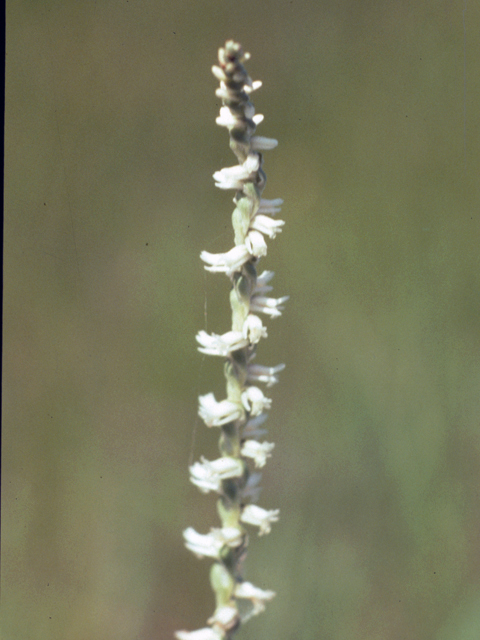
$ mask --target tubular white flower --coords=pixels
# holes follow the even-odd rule
[[[247,346],[248,340],[244,338],[242,332],[234,331],[230,331],[222,335],[212,334],[211,335],[202,330],[196,336],[197,341],[201,346],[197,348],[201,352],[210,355],[225,357],[231,353]]]
[[[224,126],[228,128],[232,128],[239,123],[243,122],[241,118],[233,113],[228,107],[225,106],[220,108],[220,116],[216,118],[216,123],[220,126]]]
[[[249,314],[246,319],[244,323],[242,332],[244,337],[249,343],[253,344],[257,344],[261,338],[267,338],[267,329],[263,325],[261,319],[257,316],[253,314]]]
[[[259,536],[270,533],[271,529],[271,523],[279,521],[279,509],[273,510],[266,510],[256,505],[251,504],[246,506],[242,512],[240,519],[242,522],[254,525],[259,527]]]
[[[244,86],[244,90],[247,94],[252,92],[258,89],[262,86],[262,81],[256,80],[258,81],[253,81],[252,85],[250,86]]]
[[[221,491],[221,479],[217,476],[212,476],[202,463],[196,462],[189,467],[190,475],[190,481],[199,488],[202,493],[209,493],[210,491],[214,491],[218,493]]]
[[[221,481],[225,479],[239,477],[244,474],[244,464],[241,459],[224,456],[213,461],[209,461],[202,457],[201,462],[197,462],[189,467],[190,473],[190,481],[194,484],[204,493],[211,491],[221,492]]]
[[[211,557],[216,559],[220,559],[220,550],[225,546],[234,548],[240,545],[242,542],[244,534],[241,529],[234,527],[214,528],[207,534],[200,534],[190,526],[183,533],[185,545],[192,552],[199,557]]]
[[[247,381],[251,383],[256,382],[266,383],[267,388],[279,383],[276,374],[285,369],[285,364],[280,364],[274,367],[268,367],[260,365],[250,364],[247,367]]]
[[[253,585],[252,583],[244,581],[236,586],[235,591],[235,596],[238,598],[248,599],[252,601],[254,608],[254,615],[255,615],[265,610],[265,602],[273,599],[276,595],[274,591],[268,590],[263,590]]]
[[[223,69],[215,65],[213,65],[211,71],[212,69],[212,72],[218,80],[222,82],[222,84],[228,79]]]
[[[251,148],[256,151],[272,150],[278,146],[278,142],[276,139],[259,136],[253,136],[251,140]]]
[[[214,624],[215,623],[219,625],[223,628],[227,630],[231,629],[235,625],[237,621],[239,616],[238,609],[235,607],[226,605],[221,607],[217,608],[213,616],[209,618],[207,622],[210,624]]]
[[[286,223],[282,220],[275,220],[267,216],[263,215],[257,213],[252,219],[249,227],[267,235],[272,238],[282,231],[281,227]]]
[[[270,409],[271,403],[271,399],[267,398],[259,388],[255,386],[249,386],[242,394],[242,401],[245,408],[253,417],[260,415],[265,410]]]
[[[212,266],[206,266],[205,269],[212,272],[225,272],[230,278],[234,272],[239,271],[244,264],[252,258],[252,254],[244,244],[233,247],[229,252],[217,254],[212,254],[206,251],[202,251],[200,256],[202,260]]]
[[[251,303],[250,307],[251,311],[264,313],[272,318],[281,316],[281,311],[285,310],[283,305],[289,298],[289,296],[285,296],[276,299],[254,294],[251,299]]]
[[[250,153],[243,164],[222,169],[214,173],[213,176],[216,182],[215,186],[222,189],[242,189],[245,181],[252,179],[254,173],[258,170],[260,163],[260,158],[258,154],[254,153]]]
[[[260,443],[255,440],[246,440],[243,445],[241,450],[241,454],[246,457],[253,458],[256,468],[261,468],[265,466],[267,458],[271,457],[271,452],[275,447],[274,443],[264,442]]]
[[[209,393],[199,397],[199,407],[198,414],[208,427],[221,426],[239,419],[243,414],[243,408],[238,404],[230,401],[227,399],[217,402],[213,393]]]
[[[190,527],[183,532],[185,546],[199,558],[208,557],[219,559],[220,555],[220,551],[224,544],[221,540],[212,533],[206,534],[200,534]]]
[[[254,256],[258,258],[267,255],[267,246],[262,234],[258,231],[254,230],[249,231],[245,240],[245,245],[249,252]]]
[[[225,633],[222,632],[211,627],[206,627],[193,631],[178,631],[174,634],[177,640],[223,640],[225,637]]]

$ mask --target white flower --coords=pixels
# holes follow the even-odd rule
[[[249,252],[254,256],[258,258],[267,255],[267,246],[262,234],[256,230],[250,230],[247,235],[245,241],[245,245]]]
[[[234,127],[237,123],[242,122],[242,118],[233,114],[231,110],[228,107],[224,106],[220,108],[220,115],[216,119],[216,123],[220,126],[224,126],[230,128]]]
[[[213,616],[209,618],[207,622],[210,624],[216,624],[227,630],[235,626],[237,622],[239,617],[239,613],[237,608],[233,606],[225,605],[217,608]]]
[[[226,253],[212,254],[206,251],[202,251],[200,256],[202,260],[212,266],[206,266],[205,269],[212,272],[223,272],[230,276],[235,272],[240,270],[243,265],[253,257],[244,243],[236,246]]]
[[[248,85],[244,85],[243,89],[247,94],[258,89],[262,86],[262,81],[256,80],[258,81],[253,81],[251,86]]]
[[[250,229],[254,229],[269,236],[269,237],[274,238],[277,234],[281,232],[281,228],[286,222],[282,220],[275,220],[270,217],[263,215],[257,213],[251,221],[250,225]]]
[[[208,355],[215,355],[224,357],[228,356],[231,352],[236,351],[248,345],[248,340],[242,336],[242,332],[234,331],[230,331],[222,335],[212,334],[211,335],[202,330],[197,334],[196,339],[201,346],[197,348],[199,351]]]
[[[251,148],[256,151],[270,150],[274,149],[278,145],[278,141],[276,139],[259,136],[253,136],[251,139]]]
[[[270,215],[274,215],[279,212],[282,204],[283,204],[283,200],[280,198],[270,200],[264,199],[260,199],[260,202],[258,212],[264,214]]]
[[[226,637],[224,633],[210,627],[204,628],[189,632],[183,630],[175,632],[175,637],[179,640],[222,640]]]
[[[260,164],[260,156],[255,153],[250,153],[247,157],[243,164],[222,169],[214,173],[213,176],[216,182],[215,186],[222,189],[242,189],[245,181],[248,181],[259,168]]]
[[[276,595],[274,591],[267,590],[263,590],[255,586],[251,583],[246,581],[237,585],[235,589],[235,596],[238,598],[248,599],[252,601],[254,608],[253,614],[255,615],[265,610],[265,602],[273,599]]]
[[[203,535],[198,533],[192,527],[188,527],[183,533],[185,544],[187,548],[200,558],[205,557],[211,557],[217,559],[219,559],[220,550],[224,545],[221,540],[216,537],[211,533]]]
[[[249,504],[244,509],[240,517],[240,520],[248,524],[254,525],[259,527],[259,535],[268,534],[271,530],[271,523],[279,521],[279,509],[273,510],[266,510],[253,504]]]
[[[250,308],[252,311],[264,313],[272,317],[279,317],[284,308],[283,305],[289,298],[289,296],[285,296],[276,299],[258,295],[253,295],[250,304]]]
[[[202,463],[196,462],[189,467],[190,475],[190,481],[199,488],[202,493],[207,493],[211,491],[220,492],[221,490],[221,478],[212,474]]]
[[[254,440],[246,440],[243,445],[241,450],[241,454],[246,457],[253,458],[255,463],[255,468],[261,468],[266,465],[267,458],[271,457],[271,452],[274,448],[274,443],[265,442],[261,443]]]
[[[268,534],[271,530],[271,523],[279,521],[279,509],[273,510],[266,510],[256,505],[251,504],[246,506],[242,512],[240,519],[243,522],[254,525],[259,527],[259,535]]]
[[[263,325],[261,319],[257,316],[253,314],[249,314],[246,319],[243,325],[243,331],[242,331],[244,338],[248,340],[250,344],[257,344],[261,338],[267,338],[267,329]]]
[[[253,417],[261,414],[264,410],[268,410],[271,405],[271,399],[267,398],[259,388],[254,386],[249,386],[242,394],[242,401],[245,408]]]
[[[219,426],[232,422],[240,418],[243,414],[243,410],[241,406],[226,399],[220,402],[217,402],[213,393],[210,393],[199,397],[199,407],[198,414],[208,427]]]
[[[222,106],[220,109],[220,115],[216,119],[216,123],[220,126],[224,126],[230,130],[236,127],[242,127],[246,125],[245,119],[250,117],[254,114],[254,109],[252,106],[251,110],[246,108],[244,114],[240,115],[233,112],[230,108],[226,106]],[[255,123],[256,116],[253,116],[253,120]],[[253,127],[250,123],[250,129]]]
[[[205,557],[211,557],[217,559],[220,557],[220,550],[225,546],[235,548],[242,544],[244,533],[237,527],[214,528],[207,534],[200,534],[190,526],[183,533],[185,544],[187,548],[200,558]]]
[[[224,479],[243,476],[244,470],[244,463],[239,459],[228,457],[222,457],[213,461],[209,461],[202,457],[201,462],[197,462],[189,467],[190,473],[190,479],[192,483],[199,487],[202,492],[206,493],[210,491],[220,491],[221,487],[221,481]]]
[[[257,115],[253,115],[252,118],[251,118],[256,125],[260,124],[264,119],[264,115],[260,114],[255,114]],[[247,117],[249,117],[248,115]]]
[[[268,388],[279,382],[276,375],[286,367],[283,363],[274,367],[268,367],[260,365],[249,364],[247,367],[247,381],[251,383],[254,382],[264,382]]]
[[[223,83],[228,79],[224,71],[221,67],[215,65],[213,66],[212,67],[212,72],[217,79]]]

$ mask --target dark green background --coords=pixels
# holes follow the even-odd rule
[[[268,323],[270,338],[259,346],[260,364],[287,363],[273,397],[268,439],[277,444],[264,474],[261,506],[281,509],[281,519],[267,538],[252,534],[246,576],[257,585],[277,591],[277,598],[239,633],[244,640],[476,640],[480,635],[480,356],[479,183],[480,11],[478,2],[439,1],[126,1],[70,2],[9,2],[7,6],[6,205],[5,209],[2,636],[6,640],[147,640],[171,638],[175,629],[202,627],[214,609],[205,560],[199,561],[183,547],[181,531],[190,524],[203,533],[218,523],[213,495],[202,496],[188,481],[187,464],[203,455],[215,458],[217,433],[196,420],[198,393],[224,394],[220,360],[197,354],[194,337],[197,330],[228,331],[228,279],[204,272],[199,251],[227,251],[232,245],[231,196],[214,188],[212,172],[235,163],[226,131],[214,125],[219,106],[210,69],[225,38],[237,38],[253,56],[247,68],[265,86],[253,96],[257,111],[267,116],[258,133],[280,139],[279,148],[266,154],[267,198],[283,197],[284,232],[271,242],[262,266],[276,271],[274,294],[292,296],[283,317]]]

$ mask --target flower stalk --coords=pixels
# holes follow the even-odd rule
[[[210,462],[204,458],[190,466],[190,479],[204,494],[212,491],[220,494],[216,505],[222,526],[202,535],[189,526],[183,534],[186,547],[199,557],[213,558],[210,580],[216,601],[216,609],[207,622],[208,626],[195,631],[177,631],[177,640],[230,640],[243,622],[264,610],[266,602],[274,598],[274,591],[260,589],[243,578],[242,569],[248,546],[248,534],[244,524],[257,527],[259,535],[267,534],[278,519],[279,510],[266,510],[256,505],[261,474],[255,470],[263,467],[272,453],[275,444],[260,440],[267,431],[261,428],[272,402],[257,385],[262,383],[268,388],[278,382],[277,374],[284,368],[283,364],[271,367],[254,364],[258,343],[268,335],[259,313],[274,318],[280,316],[288,296],[276,299],[268,296],[273,272],[265,271],[257,276],[258,261],[267,253],[266,237],[273,238],[282,231],[284,221],[273,218],[282,204],[282,199],[268,200],[262,198],[266,177],[262,167],[262,152],[277,147],[277,140],[255,135],[256,127],[264,118],[256,113],[249,95],[261,86],[261,82],[252,82],[243,65],[249,56],[237,42],[229,41],[218,52],[218,65],[212,67],[213,74],[221,83],[215,94],[223,100],[217,124],[228,129],[231,148],[238,160],[238,165],[218,171],[213,175],[217,188],[235,190],[233,218],[234,247],[225,253],[215,254],[203,251],[201,257],[208,271],[225,273],[231,281],[230,304],[232,316],[232,329],[221,335],[200,331],[196,336],[199,352],[225,359],[226,398],[218,401],[212,392],[199,397],[199,415],[208,428],[220,428],[219,458]]]

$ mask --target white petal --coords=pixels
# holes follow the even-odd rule
[[[276,299],[258,295],[253,295],[251,299],[250,306],[251,311],[260,312],[264,313],[272,317],[278,317],[281,315],[281,311],[284,309],[283,305],[289,298],[289,296],[284,296],[280,298]]]
[[[249,504],[243,510],[240,519],[243,522],[254,525],[259,527],[259,535],[268,534],[271,530],[271,523],[279,521],[279,510],[266,510],[256,505]]]
[[[250,253],[254,256],[258,258],[267,254],[267,246],[262,234],[258,231],[254,230],[250,230],[247,235],[245,241],[245,245]]]
[[[212,475],[215,475],[222,479],[224,479],[242,476],[245,470],[243,462],[239,459],[226,456],[227,457],[222,457],[212,461],[202,460],[204,464],[208,465],[209,468]]]
[[[215,186],[222,189],[228,189],[232,188],[237,189],[242,189],[244,182],[252,178],[254,173],[258,170],[260,163],[260,156],[255,153],[250,153],[247,157],[243,164],[222,169],[214,173],[213,176],[216,182]]]
[[[216,119],[216,123],[221,126],[229,127],[233,127],[238,124],[242,122],[242,118],[232,113],[228,107],[224,106],[220,108],[220,115]]]
[[[282,220],[275,220],[270,217],[257,213],[253,218],[250,224],[250,228],[259,231],[268,235],[269,237],[274,238],[277,234],[281,232],[281,228],[286,222]]]
[[[221,549],[225,544],[211,533],[204,535],[197,532],[192,527],[188,527],[183,533],[185,544],[187,548],[200,558],[205,557],[211,557],[219,560],[219,554]]]
[[[243,334],[244,338],[248,340],[250,344],[257,344],[261,338],[267,338],[267,329],[263,325],[261,319],[257,316],[253,314],[249,314],[246,319],[243,326]]]
[[[240,418],[243,414],[242,407],[237,404],[226,399],[220,402],[217,402],[213,393],[210,393],[203,396],[199,396],[199,415],[208,427],[219,426],[232,422]]]
[[[197,462],[189,467],[190,475],[190,481],[198,487],[202,493],[207,493],[211,491],[220,492],[221,490],[221,478],[212,474],[203,464]]]
[[[247,390],[242,393],[242,401],[247,411],[249,411],[251,416],[256,416],[261,414],[265,410],[270,408],[272,400],[265,397],[261,390],[258,387],[252,386],[247,388]]]
[[[213,66],[212,67],[212,72],[218,80],[225,82],[227,79],[227,77],[225,73],[222,68],[215,65]]]
[[[213,616],[209,618],[207,622],[210,624],[216,623],[222,627],[226,629],[230,629],[235,625],[238,620],[239,614],[237,607],[225,605],[217,608]]]
[[[201,462],[197,462],[189,467],[191,482],[200,488],[202,492],[206,493],[210,491],[215,491],[219,492],[221,489],[221,481],[230,478],[239,477],[243,475],[245,470],[244,463],[241,459],[226,457],[222,457],[213,461],[209,461],[202,457]]]
[[[276,139],[259,136],[253,136],[251,139],[251,148],[256,151],[262,151],[271,150],[277,147],[278,143]]]
[[[256,468],[261,468],[266,465],[267,458],[271,457],[271,452],[275,446],[274,443],[265,442],[261,443],[254,440],[246,440],[243,445],[241,450],[241,454],[246,457],[253,458]]]
[[[275,592],[268,590],[263,590],[256,587],[251,583],[247,582],[241,582],[235,589],[235,597],[251,600],[254,606],[254,615],[262,612],[265,608],[265,602],[271,600],[276,596]]]
[[[234,246],[228,253],[212,254],[203,250],[200,256],[202,260],[211,266],[204,267],[207,270],[213,272],[223,272],[230,276],[235,272],[240,270],[243,265],[252,258],[252,256],[245,244]]]
[[[241,332],[234,331],[230,331],[222,335],[212,334],[211,335],[202,330],[197,334],[196,339],[201,346],[197,348],[199,351],[208,355],[214,355],[223,357],[227,357],[231,353],[247,346],[248,340],[244,338]]]
[[[214,629],[210,627],[204,628],[189,632],[184,630],[175,632],[175,638],[178,640],[223,640],[225,637],[225,635]]]
[[[256,80],[258,81],[253,81],[251,86],[244,86],[244,90],[246,93],[250,93],[258,89],[262,86],[262,81]]]

